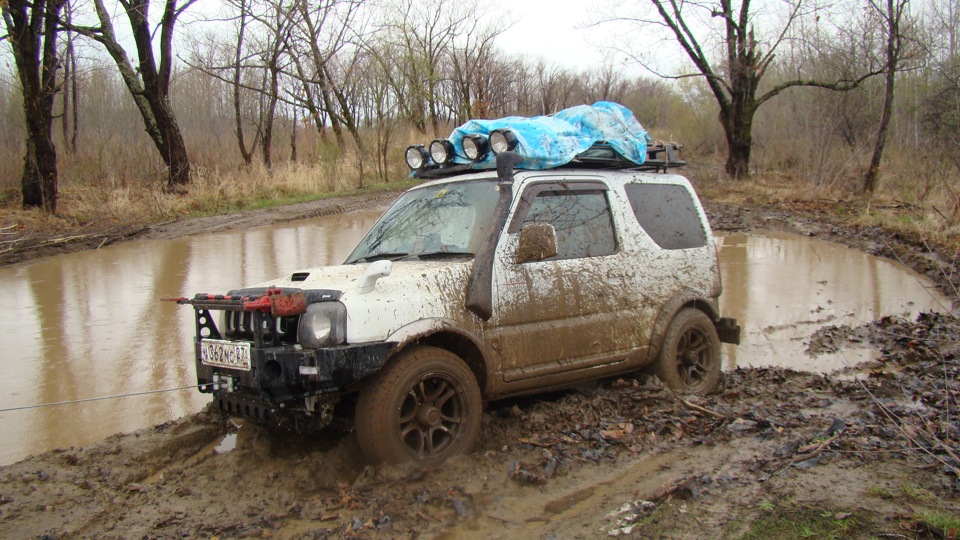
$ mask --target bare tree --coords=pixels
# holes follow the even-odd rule
[[[356,120],[347,103],[348,99],[339,82],[334,77],[334,58],[350,42],[350,38],[355,32],[353,26],[361,4],[360,0],[327,0],[321,1],[295,0],[292,15],[298,18],[293,26],[288,45],[295,76],[302,86],[300,105],[307,109],[322,136],[328,119],[341,153],[345,151],[347,144],[343,132],[345,126],[361,147]]]
[[[895,79],[901,59],[903,48],[903,35],[901,31],[901,25],[904,13],[910,0],[886,0],[885,5],[881,6],[874,0],[869,0],[869,4],[881,21],[884,28],[886,39],[885,47],[884,86],[884,97],[880,122],[878,128],[870,164],[864,176],[863,191],[872,193],[875,189],[878,181],[880,163],[886,140],[889,124],[891,119],[895,88]]]
[[[567,106],[570,92],[572,88],[570,74],[555,65],[549,65],[541,58],[534,66],[535,94],[537,98],[538,114],[552,114]]]
[[[753,121],[759,107],[789,88],[804,86],[843,91],[851,90],[868,78],[882,71],[876,69],[831,81],[816,80],[800,77],[777,83],[763,93],[759,93],[760,83],[771,67],[778,49],[790,32],[792,25],[804,15],[806,7],[803,0],[783,0],[786,11],[782,27],[765,44],[756,38],[752,0],[741,0],[738,6],[731,0],[685,2],[680,0],[651,0],[657,18],[611,17],[605,21],[624,20],[663,27],[693,64],[696,72],[672,77],[677,78],[696,76],[704,78],[719,107],[719,116],[729,150],[725,168],[727,173],[734,178],[743,178],[749,175]],[[719,20],[720,28],[716,30],[723,55],[714,59],[711,54],[713,44],[708,41],[713,33],[708,24],[713,20]],[[654,73],[667,78],[650,63],[636,55],[631,55]]]
[[[405,115],[419,131],[426,133],[428,122],[434,133],[438,132],[442,111],[441,99],[445,77],[443,59],[449,56],[449,52],[455,38],[463,33],[465,27],[477,15],[453,0],[426,0],[426,3],[412,0],[400,0],[393,4],[382,26],[386,38],[391,44],[390,55],[376,58],[382,63],[399,63],[401,77],[391,81]]]
[[[389,166],[392,161],[390,151],[394,136],[399,126],[397,114],[399,107],[390,83],[393,77],[383,71],[389,69],[397,69],[396,65],[384,65],[376,60],[376,55],[368,53],[364,57],[363,61],[359,66],[362,71],[361,78],[364,84],[362,97],[364,101],[363,108],[367,116],[364,123],[373,127],[375,135],[375,158],[376,174],[381,181],[389,181],[390,175]]]
[[[68,29],[66,33],[66,40],[62,63],[64,70],[63,79],[61,127],[64,141],[68,146],[70,153],[76,154],[78,148],[79,124],[78,102],[79,98],[77,68],[76,53],[73,32]],[[64,17],[68,25],[72,24],[74,9],[71,0],[66,0],[64,7]]]
[[[102,44],[117,66],[123,80],[135,102],[143,120],[147,132],[168,168],[169,173],[167,187],[172,189],[189,184],[191,177],[190,161],[184,140],[169,98],[170,83],[174,60],[172,43],[176,21],[195,0],[165,0],[163,13],[159,23],[160,38],[159,45],[160,60],[158,64],[154,50],[153,32],[149,15],[150,0],[117,0],[128,18],[137,50],[138,65],[134,68],[126,51],[118,41],[110,13],[102,0],[94,0],[100,27],[71,26],[72,29]]]
[[[271,0],[265,3],[266,12],[258,17],[265,32],[262,36],[258,51],[262,71],[261,75],[259,112],[258,119],[258,134],[261,145],[261,157],[266,168],[272,168],[273,161],[272,156],[273,136],[277,107],[280,100],[280,79],[287,66],[286,57],[295,21],[292,17],[297,3],[284,0]]]
[[[23,108],[27,131],[26,149],[21,180],[22,207],[27,208],[40,208],[54,214],[57,208],[58,182],[57,157],[56,147],[52,140],[53,106],[57,90],[56,75],[58,65],[57,52],[58,19],[65,0],[8,0],[0,3],[0,10],[12,48],[23,95]]]
[[[960,158],[957,151],[960,147],[960,0],[942,0],[932,4],[932,25],[930,30],[936,38],[929,39],[933,55],[931,83],[922,99],[922,120],[926,131],[945,147],[945,156],[953,161],[956,168],[960,172]]]
[[[245,165],[250,166],[253,154],[259,140],[259,133],[253,140],[249,149],[246,144],[243,123],[241,100],[243,65],[243,49],[249,13],[249,0],[237,0],[237,5],[239,12],[238,28],[234,56],[233,70],[231,84],[232,90],[235,132],[240,153]]]
[[[584,90],[586,102],[605,101],[614,101],[621,102],[627,89],[628,83],[622,76],[619,70],[617,70],[611,62],[606,62],[602,66],[587,72],[584,77]]]
[[[491,113],[492,83],[484,75],[495,69],[496,56],[495,39],[507,29],[498,22],[488,24],[478,17],[471,20],[465,18],[462,30],[459,35],[455,36],[448,53],[452,70],[451,82],[456,99],[452,106],[458,124],[472,118],[488,118]],[[476,4],[467,4],[459,6],[471,12],[477,12]]]

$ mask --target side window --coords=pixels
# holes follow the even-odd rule
[[[690,192],[681,185],[650,184],[626,184],[625,190],[637,220],[646,233],[663,249],[682,249],[702,247],[707,244],[707,237],[694,201]]]
[[[532,201],[521,225],[540,222],[553,225],[557,234],[558,252],[556,259],[566,259],[609,255],[616,252],[617,246],[610,210],[605,191],[601,190],[572,190],[559,189],[540,191]]]

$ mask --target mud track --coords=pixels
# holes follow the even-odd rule
[[[925,314],[914,322],[889,317],[858,329],[826,328],[810,338],[842,349],[850,335],[869,344],[883,355],[864,381],[770,369],[739,370],[725,374],[720,392],[695,401],[673,395],[650,376],[611,380],[571,391],[489,404],[477,450],[438,467],[370,467],[361,461],[353,433],[332,428],[311,438],[293,437],[234,422],[210,411],[130,434],[117,435],[89,447],[59,449],[0,469],[0,538],[459,538],[740,537],[772,517],[823,516],[842,527],[844,537],[937,537],[937,527],[923,518],[933,510],[958,515],[958,430],[960,322],[954,316]],[[903,261],[935,279],[951,295],[952,258],[925,250],[923,241],[843,226],[809,212],[707,205],[715,230],[777,229],[815,235]],[[396,193],[307,204],[289,208],[167,224],[138,234],[163,239],[386,205]]]
[[[385,191],[367,194],[326,199],[266,209],[262,209],[233,214],[178,220],[144,226],[139,224],[103,222],[90,224],[69,233],[44,235],[40,232],[11,232],[4,238],[0,252],[0,265],[8,265],[33,262],[41,258],[88,249],[95,249],[132,239],[172,239],[180,237],[265,226],[354,211],[384,208],[398,196],[401,191]]]

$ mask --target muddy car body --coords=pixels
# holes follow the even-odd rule
[[[478,435],[483,401],[564,387],[653,366],[667,385],[684,392],[707,393],[717,386],[720,374],[720,341],[737,342],[740,328],[719,314],[721,286],[716,250],[704,212],[688,181],[680,176],[635,168],[611,170],[586,167],[514,172],[512,166],[523,159],[508,151],[498,155],[498,169],[445,176],[408,190],[386,211],[343,265],[302,270],[252,288],[179,300],[197,310],[196,365],[199,383],[225,412],[298,430],[327,426],[338,401],[354,405],[358,440],[371,461],[438,460],[471,449]]]
[[[345,265],[304,270],[250,289],[233,291],[222,297],[205,295],[191,300],[198,313],[197,377],[225,411],[299,429],[319,428],[329,422],[333,404],[344,394],[357,391],[403,351],[425,346],[450,352],[467,365],[484,400],[551,389],[640,369],[657,361],[670,323],[683,310],[696,309],[726,335],[731,322],[720,318],[717,302],[721,289],[715,251],[705,217],[687,181],[680,176],[630,171],[579,171],[519,172],[512,181],[509,209],[503,228],[486,232],[494,246],[490,262],[458,250],[434,251],[428,256],[402,255],[391,249],[382,254],[354,253]],[[601,212],[587,218],[607,222],[568,244],[576,253],[530,252],[523,230],[531,225],[530,212],[544,206],[564,208],[588,198],[595,200]],[[486,191],[493,202],[509,187],[490,172],[433,181],[410,190],[434,201],[453,196],[459,185]],[[644,203],[656,197],[658,211],[688,215],[650,234],[640,223],[647,219],[649,229],[663,223],[663,216],[637,217]],[[308,344],[299,320],[308,317],[329,319],[331,335]],[[472,301],[490,306],[468,308],[471,287],[485,289],[480,264],[491,264],[489,291]],[[222,350],[240,345],[250,358],[234,362]],[[495,201],[475,221],[492,221]],[[220,308],[225,315],[218,325],[211,312]],[[557,201],[536,205],[537,198]]]

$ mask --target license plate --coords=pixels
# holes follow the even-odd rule
[[[251,363],[250,342],[237,342],[221,340],[205,339],[201,341],[201,362],[206,365],[248,371],[251,369]]]

